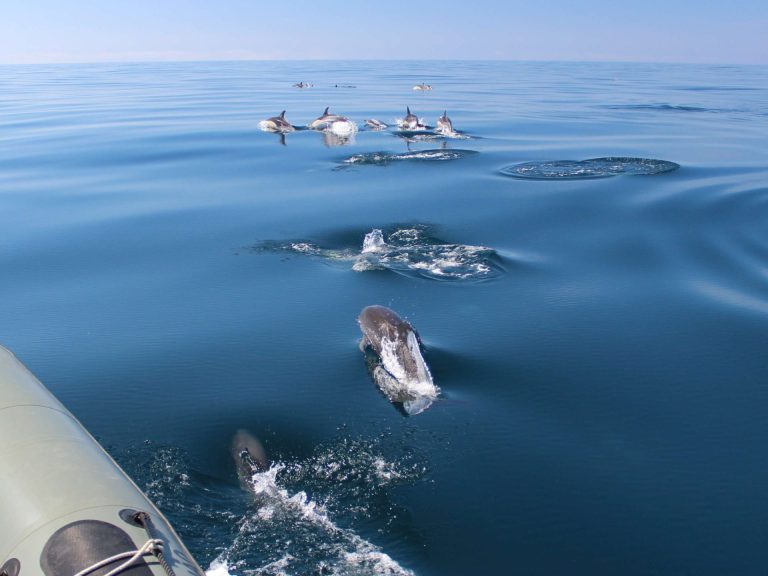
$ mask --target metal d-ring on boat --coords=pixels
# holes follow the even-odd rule
[[[0,576],[118,576],[202,576],[203,572],[193,559],[165,518],[76,419],[12,353],[0,345]]]

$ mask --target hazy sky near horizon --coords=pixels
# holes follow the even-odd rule
[[[524,2],[517,0],[481,0],[460,2],[455,0],[387,0],[376,2],[332,0],[297,0],[284,2],[245,0],[134,0],[127,2],[84,0],[27,0],[19,3],[6,0],[0,14],[0,63],[28,63],[248,59],[476,59],[629,61],[768,64],[768,0],[540,0]]]

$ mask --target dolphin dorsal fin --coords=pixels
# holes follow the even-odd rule
[[[328,115],[329,111],[329,107],[326,107],[322,115],[324,116]]]
[[[283,110],[279,116],[279,117],[284,119],[285,113],[287,111]]]
[[[407,115],[410,115],[411,114],[409,106],[407,106]]]
[[[444,112],[443,117],[446,118],[447,118],[447,110],[444,110]]]

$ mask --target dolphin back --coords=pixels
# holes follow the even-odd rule
[[[254,474],[265,471],[269,466],[265,450],[260,442],[251,434],[244,430],[238,430],[233,437],[231,444],[231,453],[234,460],[240,477],[250,477]]]
[[[439,117],[437,121],[437,131],[446,135],[450,135],[454,132],[453,130],[452,123],[450,119],[447,115],[447,111],[444,111],[443,116]]]
[[[409,332],[413,332],[411,325],[400,317],[392,310],[383,306],[377,305],[365,307],[359,316],[358,320],[361,330],[366,337],[377,354],[381,354],[382,350],[382,343],[384,340],[405,342]]]
[[[285,115],[286,111],[283,110],[280,115],[269,118],[261,122],[260,124],[262,128],[270,131],[285,132],[292,132],[296,129],[286,120]]]

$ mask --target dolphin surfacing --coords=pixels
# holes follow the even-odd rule
[[[283,110],[280,115],[269,118],[260,122],[260,126],[262,130],[281,133],[292,132],[297,129],[285,119],[285,110]]]
[[[326,107],[323,113],[309,124],[308,127],[315,130],[322,130],[329,127],[332,123],[341,121],[348,122],[348,118],[342,115],[334,114],[329,113],[329,107]]]
[[[269,467],[267,456],[262,444],[251,434],[244,430],[240,429],[235,434],[231,443],[231,453],[236,465],[238,476],[242,482],[246,481],[251,478],[257,473],[266,471]]]
[[[406,115],[399,123],[399,127],[403,130],[414,130],[423,129],[425,126],[421,123],[416,115],[411,112],[408,105]]]
[[[450,119],[447,115],[447,111],[444,111],[443,115],[437,119],[437,125],[434,132],[450,136],[457,134],[456,133],[453,128],[452,123]]]
[[[360,345],[361,350],[371,349],[378,357],[379,362],[371,367],[371,373],[376,383],[389,400],[402,406],[407,415],[415,415],[427,409],[438,396],[440,390],[434,383],[428,367],[422,356],[420,340],[412,326],[390,309],[383,306],[376,305],[365,307],[357,319],[363,335]]]
[[[365,124],[369,127],[375,130],[382,130],[387,128],[388,126],[384,123],[376,119],[367,119],[366,121],[365,119]]]

